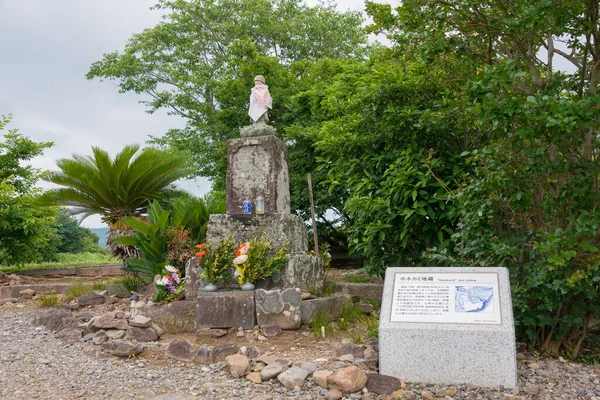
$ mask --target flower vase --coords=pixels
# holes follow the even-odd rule
[[[204,286],[204,291],[207,292],[216,292],[217,290],[217,286],[213,283],[208,283],[208,284]]]
[[[240,286],[242,291],[250,291],[255,290],[255,287],[253,283],[249,282],[245,282]]]

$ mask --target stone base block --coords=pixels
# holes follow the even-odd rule
[[[336,295],[329,297],[321,297],[302,301],[300,306],[301,310],[301,319],[303,325],[310,325],[316,313],[321,310],[332,316],[335,320],[342,315],[342,311],[345,305],[351,305],[352,303],[351,297],[347,295]]]
[[[273,290],[269,291],[261,289],[255,291],[257,322],[258,326],[277,326],[283,329],[297,329],[301,324],[300,310],[301,296],[300,290],[295,288],[280,290]]]
[[[220,291],[216,292],[198,292],[196,308],[196,328],[236,328],[241,327],[245,329],[251,329],[256,325],[255,308],[254,291]]]
[[[383,284],[377,283],[358,283],[336,282],[336,292],[340,292],[352,296],[357,296],[361,299],[382,300],[383,288]]]
[[[196,323],[196,301],[176,301],[168,304],[158,304],[145,307],[143,311],[148,316],[166,333],[179,333],[194,332]]]

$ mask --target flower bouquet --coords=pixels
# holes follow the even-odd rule
[[[184,278],[180,277],[179,270],[171,265],[166,265],[163,270],[161,279],[157,280],[155,283],[157,289],[151,301],[168,303],[176,299],[183,292],[184,286]]]
[[[221,241],[214,247],[209,244],[202,244],[195,246],[200,250],[196,255],[199,259],[199,264],[202,269],[201,276],[206,282],[205,291],[216,291],[215,283],[228,280],[230,276],[229,269],[231,262],[230,261],[236,247],[231,235],[226,239]]]
[[[288,241],[282,247],[275,251],[267,236],[264,235],[259,238],[254,237],[250,242],[240,244],[238,248],[235,252],[236,257],[233,261],[238,281],[242,286],[242,290],[252,290],[254,285],[247,285],[269,277],[280,272],[287,263]]]

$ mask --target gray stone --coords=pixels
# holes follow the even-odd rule
[[[84,335],[82,339],[83,342],[87,342],[92,340],[97,334],[98,333],[89,333],[85,335]]]
[[[508,270],[504,268],[481,268],[469,267],[423,268],[408,267],[404,268],[387,268],[386,273],[385,286],[379,328],[379,349],[380,373],[400,378],[412,382],[420,382],[434,384],[468,384],[486,387],[496,387],[501,385],[513,388],[517,386],[517,368],[515,335]],[[406,321],[401,323],[391,321],[392,309],[392,300],[397,294],[394,289],[396,273],[426,275],[447,273],[458,274],[486,274],[497,277],[499,294],[494,297],[494,313],[481,314],[481,318],[491,318],[499,314],[499,324],[481,323],[423,323]]]
[[[108,284],[106,287],[107,294],[110,296],[113,296],[121,298],[127,298],[129,297],[131,293],[124,286],[120,284]]]
[[[210,328],[202,328],[196,330],[195,335],[201,337],[207,337],[218,338],[227,335],[228,331],[224,329]]]
[[[335,388],[331,390],[330,390],[325,394],[324,399],[325,400],[338,400],[342,398],[343,396],[343,394],[339,389]]]
[[[238,349],[237,345],[234,343],[229,343],[214,347],[212,351],[212,355],[214,362],[218,362],[225,361],[226,357],[237,353]]]
[[[369,392],[375,393],[381,395],[389,395],[398,390],[401,389],[402,383],[398,378],[390,376],[375,373],[367,374],[367,382],[366,387]]]
[[[320,367],[314,363],[309,362],[305,362],[301,364],[300,367],[301,368],[308,372],[309,375],[313,375],[312,374],[320,369]]]
[[[103,332],[97,332],[93,338],[91,339],[93,344],[96,345],[100,345],[104,343],[108,340],[108,336]]]
[[[104,344],[103,347],[105,351],[116,356],[123,357],[128,357],[134,355],[140,354],[143,350],[144,346],[140,344],[135,344],[123,341],[112,341]]]
[[[101,316],[92,319],[91,327],[93,330],[106,329],[113,329],[126,330],[129,326],[127,320],[119,319],[115,319],[115,312],[111,311],[103,314]]]
[[[130,326],[139,327],[151,327],[152,323],[152,319],[142,315],[137,315],[132,318],[129,319],[128,322]]]
[[[182,361],[192,361],[194,357],[194,354],[192,346],[190,343],[184,340],[174,340],[170,342],[165,351],[166,356],[170,358]]]
[[[207,348],[203,346],[200,346],[196,351],[193,358],[193,361],[197,363],[204,364],[212,364],[214,361],[213,355],[210,349]]]
[[[246,350],[246,354],[244,354],[251,360],[256,360],[260,358],[261,354],[261,352],[259,348],[255,346],[248,346]]]
[[[268,291],[258,288],[255,292],[256,310],[257,322],[259,326],[272,325],[278,326],[284,329],[297,329],[301,323],[300,310],[301,294],[299,289],[295,288]]]
[[[322,291],[324,279],[324,263],[322,258],[305,254],[300,254],[291,256],[286,266],[283,270],[281,275],[286,287],[296,287],[302,290],[312,290],[318,293]]]
[[[254,123],[250,125],[243,127],[240,131],[240,137],[244,137],[263,136],[272,135],[272,136],[276,135],[276,129],[273,127],[264,123]]]
[[[261,326],[260,329],[262,333],[265,337],[273,337],[277,336],[282,333],[282,329],[280,326],[274,325],[264,325],[266,326]]]
[[[196,301],[176,301],[166,304],[157,304],[151,307],[146,307],[144,313],[149,317],[166,333],[185,333],[194,332],[196,327]]]
[[[267,135],[228,140],[227,152],[228,165],[226,178],[227,202],[227,215],[243,214],[242,204],[246,200],[254,201],[258,195],[263,195],[265,202],[265,214],[290,214],[290,201],[288,167],[289,163],[287,147],[284,142],[272,135]]]
[[[56,335],[57,338],[71,343],[79,341],[82,339],[82,330],[78,328],[71,327],[67,327],[59,331]]]
[[[108,329],[105,333],[108,338],[111,339],[121,339],[125,337],[126,335],[126,330],[114,329]]]
[[[0,306],[2,306],[7,303],[14,303],[18,302],[18,299],[16,298],[10,297],[12,298],[8,298],[0,299]]]
[[[343,294],[347,294],[351,296],[355,296],[361,299],[382,300],[383,288],[383,284],[379,283],[358,283],[336,282],[336,290]]]
[[[318,370],[313,373],[312,378],[315,383],[323,388],[327,389],[328,388],[327,377],[332,374],[332,371],[326,370]]]
[[[277,360],[270,363],[260,371],[262,381],[264,381],[276,378],[280,374],[290,368],[292,362],[288,360]]]
[[[296,387],[302,387],[305,381],[308,376],[308,372],[302,368],[296,367],[292,367],[283,372],[276,377],[288,390],[292,390]]]
[[[351,298],[347,295],[337,295],[329,297],[320,297],[302,301],[301,304],[301,316],[302,324],[310,326],[315,315],[319,311],[325,312],[334,319],[339,318],[342,314],[343,309],[345,304],[351,305]]]
[[[202,292],[198,293],[198,297],[196,313],[196,328],[222,328],[241,327],[244,329],[252,329],[255,325],[254,292],[250,291],[219,291],[217,292]]]
[[[349,354],[356,358],[363,358],[364,356],[364,349],[362,346],[354,344],[345,344],[340,347],[336,350],[336,354],[338,357]]]
[[[119,302],[119,299],[115,297],[108,295],[103,295],[104,299],[105,297],[105,303],[103,304],[115,304]]]
[[[41,325],[52,331],[56,331],[60,326],[63,320],[72,316],[69,311],[62,309],[50,309],[39,312],[35,315],[33,323],[37,326]]]
[[[55,330],[60,331],[67,328],[76,328],[82,330],[84,329],[81,326],[81,322],[78,318],[74,317],[70,317],[64,318],[61,322],[59,326],[59,327]]]
[[[103,304],[105,301],[105,297],[94,292],[90,292],[90,293],[80,296],[77,299],[77,303],[81,306],[90,306]]]
[[[155,341],[159,338],[156,333],[153,329],[149,327],[145,328],[133,327],[135,326],[130,326],[126,332],[126,338],[130,340],[134,340],[144,342],[148,342]]]

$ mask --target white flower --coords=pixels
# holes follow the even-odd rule
[[[241,255],[235,258],[233,262],[234,265],[237,265],[245,263],[248,259],[248,256],[244,254],[245,255]]]
[[[168,271],[172,273],[177,272],[178,272],[178,269],[170,265],[164,266],[166,267],[164,268]]]
[[[162,279],[157,282],[157,284],[162,286],[166,286],[171,282],[165,277],[163,277]]]

